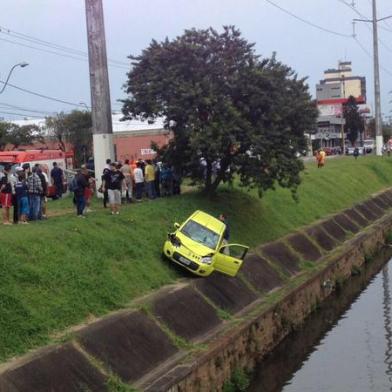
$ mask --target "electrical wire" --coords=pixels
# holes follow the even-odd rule
[[[366,55],[372,59],[373,59],[373,57],[372,55],[360,41],[355,37],[353,37],[354,40],[357,44],[362,50]],[[386,73],[391,76],[392,76],[392,71],[389,70],[380,64],[380,69],[381,69]]]
[[[62,45],[61,45],[25,34],[15,31],[3,26],[0,26],[0,33],[22,40],[24,40],[36,44],[69,53],[75,55],[81,56],[88,57],[88,53],[84,51],[77,49],[72,48]],[[129,64],[123,61],[116,60],[109,58],[108,59],[109,62],[114,64],[126,66],[129,69]]]
[[[19,106],[9,104],[2,102],[0,102],[0,107],[2,108],[11,109],[19,111],[24,111],[33,113],[37,113],[47,115],[53,115],[56,113],[54,112],[50,112],[42,110],[31,109]]]
[[[338,36],[349,38],[351,37],[351,35],[338,32],[328,29],[316,24],[301,17],[282,7],[270,0],[265,0],[266,2],[280,10],[285,13],[302,22],[308,25],[318,29],[325,32]]]
[[[83,104],[83,105],[67,101],[57,98],[52,97],[39,93],[14,85],[8,82],[7,87],[11,87],[29,94],[34,95],[39,97],[57,102],[76,107],[84,107],[88,106]],[[0,83],[5,84],[5,82],[1,80],[0,79]]]
[[[352,10],[359,16],[364,19],[370,21],[368,22],[372,22],[368,17],[364,15],[356,8],[344,0],[337,0],[348,7]],[[382,46],[387,50],[392,53],[392,49],[380,38],[378,38],[378,41],[380,44]],[[367,24],[365,24],[365,25],[371,33],[372,31],[371,27]],[[379,25],[379,27],[385,30],[392,32],[392,30],[389,30]]]
[[[88,62],[88,59],[83,57],[77,57],[69,54],[61,53],[46,49],[40,48],[10,40],[4,38],[0,38],[0,40],[9,43],[20,46],[25,47],[43,52],[67,58],[69,58],[80,61],[84,62]],[[113,64],[108,64],[109,67],[122,69],[127,70],[129,70],[129,67]]]
[[[42,119],[42,116],[32,115],[20,114],[21,113],[10,112],[0,111],[1,114],[12,115],[20,116],[23,117],[27,117],[38,118]]]

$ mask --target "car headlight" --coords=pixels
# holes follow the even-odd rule
[[[204,257],[202,257],[200,261],[201,261],[201,263],[209,265],[212,263],[212,257],[208,256]]]

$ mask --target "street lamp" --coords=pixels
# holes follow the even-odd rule
[[[80,107],[81,106],[83,106],[87,109],[85,110],[88,111],[90,110],[88,106],[85,102],[79,102]]]
[[[4,91],[7,85],[12,73],[15,68],[19,66],[23,68],[29,65],[27,62],[20,62],[22,63],[15,64],[10,70],[6,80],[1,90],[0,91],[0,95]]]

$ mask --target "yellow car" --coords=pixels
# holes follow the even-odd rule
[[[177,223],[173,224],[177,230],[175,232],[168,234],[168,239],[164,242],[163,255],[177,264],[200,276],[208,276],[215,270],[230,276],[234,277],[238,272],[241,267],[246,254],[249,248],[247,246],[236,244],[227,244],[223,239],[226,226],[223,222],[212,216],[202,211],[196,211],[181,225]]]

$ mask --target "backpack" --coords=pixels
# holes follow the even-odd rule
[[[74,192],[78,190],[79,189],[78,180],[77,182],[77,178],[78,177],[74,176],[69,184],[69,186],[68,187],[70,192]]]

